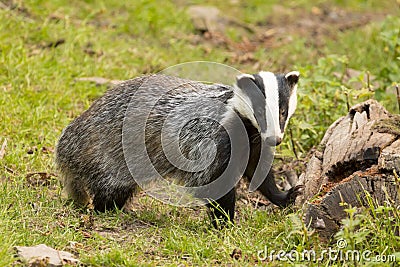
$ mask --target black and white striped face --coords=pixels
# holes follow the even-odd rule
[[[271,72],[265,72],[263,71],[253,75],[247,74],[238,75],[237,79],[236,94],[247,103],[247,107],[243,107],[243,103],[237,102],[236,110],[243,116],[249,119],[252,123],[261,133],[261,137],[271,145],[276,145],[280,144],[283,138],[284,131],[288,123],[289,118],[293,115],[297,105],[297,85],[299,77],[299,72],[293,71],[286,74],[275,74]]]

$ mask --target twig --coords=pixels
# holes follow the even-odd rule
[[[350,104],[349,101],[350,103],[349,97],[349,93],[347,92],[345,92],[346,97],[346,101],[347,111],[350,111]]]
[[[289,133],[292,146],[293,152],[297,160],[298,160],[298,157],[297,152],[295,146],[295,144],[293,140],[292,130],[289,128]]]
[[[399,86],[397,83],[396,85],[395,88],[396,86],[397,99],[399,111],[400,114],[400,91]]]
[[[16,174],[16,171],[8,167],[5,167],[5,170],[10,173],[12,174]]]
[[[367,85],[368,91],[373,91],[371,90],[370,77],[370,72],[368,71],[366,72],[367,80]]]
[[[78,77],[80,78],[76,78],[75,81],[84,81],[93,82],[97,84],[95,85],[101,85],[106,84],[113,85],[111,86],[117,85],[123,82],[124,81],[118,80],[113,80],[101,77]]]

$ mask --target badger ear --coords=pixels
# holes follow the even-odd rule
[[[251,88],[251,86],[255,86],[255,80],[254,76],[253,76],[249,74],[241,74],[236,77],[236,82],[239,88],[243,90],[246,90],[247,88]]]
[[[292,87],[297,84],[299,79],[300,73],[297,71],[292,71],[288,73],[285,76],[286,79],[291,87]]]

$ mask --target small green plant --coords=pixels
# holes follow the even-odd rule
[[[389,87],[393,82],[400,80],[400,29],[398,26],[400,23],[400,18],[391,16],[389,16],[384,22],[381,29],[380,38],[383,42],[384,46],[383,48],[388,60],[385,65],[381,70],[380,74],[380,78],[384,80]]]
[[[400,239],[399,231],[400,229],[400,214],[394,202],[389,199],[383,204],[379,204],[371,196],[368,192],[365,192],[367,205],[365,209],[358,209],[354,207],[349,207],[343,210],[348,214],[347,218],[342,220],[342,229],[335,235],[336,241],[346,243],[346,247],[341,248],[344,252],[357,253],[358,257],[363,254],[365,258],[354,259],[361,263],[368,261],[379,261],[385,259],[389,262],[399,261]]]
[[[304,67],[299,67],[301,74],[301,82],[298,94],[299,107],[295,114],[290,125],[292,141],[291,150],[295,145],[295,150],[300,152],[303,156],[312,147],[320,142],[327,128],[338,118],[344,116],[352,105],[368,99],[375,96],[373,92],[362,77],[366,74],[362,72],[359,76],[352,79],[345,83],[343,78],[347,70],[349,60],[347,56],[329,55],[318,60],[317,64]],[[357,89],[351,88],[350,83],[355,81],[361,83],[362,87]],[[287,142],[287,146],[291,145]]]

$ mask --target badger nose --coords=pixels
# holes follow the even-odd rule
[[[279,145],[282,141],[282,138],[280,137],[270,137],[266,139],[266,143],[271,146],[275,146]]]

